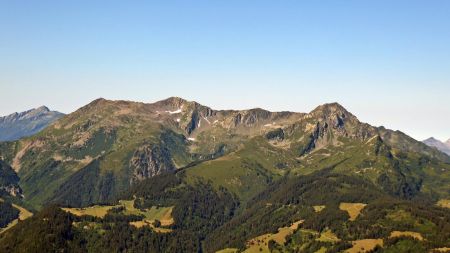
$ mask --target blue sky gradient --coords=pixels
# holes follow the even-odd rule
[[[68,113],[98,97],[151,102],[171,96],[180,96],[219,109],[260,107],[272,110],[310,111],[319,104],[337,101],[365,122],[403,131],[418,139],[433,136],[445,140],[450,137],[450,1],[262,1],[226,1],[0,1],[0,116],[45,104],[53,109]]]

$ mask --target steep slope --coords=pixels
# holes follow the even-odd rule
[[[21,138],[33,135],[39,132],[52,123],[65,115],[61,113],[56,111],[50,111],[46,106],[41,106],[41,107],[23,112],[19,113],[14,113],[4,117],[0,117],[0,141],[12,141],[17,140]]]
[[[431,147],[434,147],[442,152],[446,153],[446,154],[450,155],[450,140],[445,141],[447,142],[442,142],[432,137],[429,138],[423,141],[422,142]]]

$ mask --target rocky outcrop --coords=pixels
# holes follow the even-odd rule
[[[172,161],[171,155],[168,149],[152,144],[147,144],[138,148],[134,153],[130,161],[130,167],[133,169],[132,182],[138,181],[158,175],[164,172],[177,170]]]

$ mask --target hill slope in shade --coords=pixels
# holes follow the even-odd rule
[[[431,147],[434,147],[439,150],[449,155],[450,155],[450,139],[445,142],[443,142],[432,137],[431,137],[427,139],[422,142]]]
[[[33,135],[39,132],[58,119],[65,115],[61,113],[56,111],[50,111],[46,106],[41,106],[41,107],[18,113],[17,112],[4,117],[0,117],[0,141],[12,141],[17,140],[21,138]]]

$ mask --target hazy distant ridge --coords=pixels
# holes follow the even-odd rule
[[[431,137],[427,139],[422,142],[431,147],[434,147],[443,152],[449,155],[450,155],[450,139],[445,142],[443,142],[434,138],[435,137]]]
[[[41,106],[41,107],[18,113],[17,112],[0,118],[0,141],[10,141],[17,140],[23,137],[34,135],[58,119],[65,115],[64,114],[56,111],[51,111],[45,106]]]

